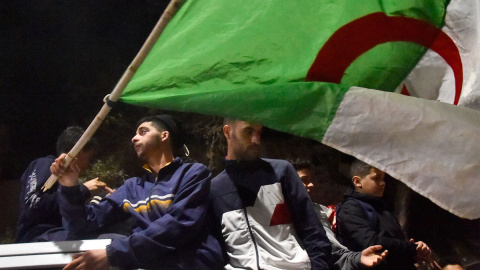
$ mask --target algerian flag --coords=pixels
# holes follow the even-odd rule
[[[478,110],[480,109],[480,69],[480,2],[476,0],[453,0],[448,6],[445,20],[445,24],[442,30],[446,35],[443,39],[439,39],[437,43],[446,42],[448,38],[455,43],[457,50],[447,50],[445,46],[440,46],[441,54],[429,49],[403,83],[399,85],[397,91],[410,95],[427,99],[436,100],[468,107]]]
[[[404,96],[390,92],[395,91],[429,48],[451,63],[462,63],[463,58],[453,40],[442,30],[448,1],[433,0],[429,1],[408,0],[394,1],[305,0],[301,1],[282,0],[240,1],[188,0],[168,26],[122,95],[121,100],[131,104],[230,117],[259,122],[271,128],[314,139],[359,158],[385,171],[454,214],[468,218],[480,218],[479,185],[475,185],[476,173],[480,171],[480,145],[474,136],[479,133],[480,115],[477,111],[443,103]],[[463,75],[456,68],[454,81],[462,81]],[[416,92],[407,86],[405,92],[412,94]]]

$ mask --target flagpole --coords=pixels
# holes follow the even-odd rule
[[[153,47],[156,42],[167,25],[186,0],[171,0],[170,2],[162,14],[159,20],[132,62],[122,76],[113,90],[105,99],[105,103],[90,125],[67,155],[65,159],[65,167],[68,167],[70,163],[78,154],[85,145],[90,139],[101,124],[112,108],[114,104],[118,99],[137,70]],[[41,189],[45,191],[52,187],[58,179],[58,177],[52,174]]]

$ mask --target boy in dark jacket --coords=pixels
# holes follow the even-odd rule
[[[52,172],[60,176],[60,186],[61,212],[68,229],[77,233],[99,230],[103,227],[133,217],[135,223],[131,235],[114,237],[111,244],[104,249],[87,251],[71,262],[65,269],[107,269],[111,266],[124,268],[185,269],[217,269],[223,265],[220,246],[214,237],[209,234],[209,228],[205,221],[211,174],[204,165],[197,163],[183,163],[180,159],[173,156],[173,149],[183,146],[183,133],[179,122],[169,115],[158,115],[140,119],[136,133],[132,140],[133,146],[139,158],[146,163],[144,176],[129,179],[111,195],[103,199],[99,204],[86,206],[81,201],[79,188],[76,183],[75,164],[71,164],[68,170],[63,169],[64,156],[60,156],[52,167]]]
[[[359,251],[371,245],[380,245],[389,251],[387,258],[374,269],[397,270],[416,270],[414,263],[424,261],[422,260],[433,261],[431,251],[427,245],[421,241],[417,242],[406,240],[401,227],[391,212],[390,213],[381,198],[383,195],[385,187],[385,173],[382,171],[359,160],[355,160],[352,164],[351,170],[352,182],[355,189],[349,191],[337,214],[337,228],[344,245],[351,250],[355,251]]]
[[[62,226],[62,217],[59,209],[57,192],[58,186],[58,182],[47,191],[42,191],[42,187],[51,175],[50,167],[56,158],[51,155],[33,160],[20,178],[22,187],[20,198],[20,204],[21,212],[18,223],[15,242],[20,243],[47,241],[56,241],[75,240],[76,236],[65,230]],[[85,131],[81,128],[76,126],[71,126],[64,130],[58,138],[56,147],[57,155],[64,153],[68,153]],[[105,191],[109,194],[112,190],[104,183],[96,178],[79,185],[83,202],[92,195],[96,195]],[[86,170],[95,151],[93,141],[89,141],[77,157],[77,164],[80,171]]]
[[[314,202],[314,208],[332,245],[331,265],[331,269],[336,270],[350,270],[370,268],[377,265],[387,257],[388,250],[377,252],[383,248],[380,245],[372,246],[357,252],[351,251],[339,243],[331,229],[331,223],[327,214],[329,208],[323,205]],[[288,160],[294,167],[308,192],[311,196],[311,191],[316,188],[313,182],[313,175],[312,166],[309,160],[305,159]]]

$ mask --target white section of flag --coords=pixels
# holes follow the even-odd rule
[[[463,88],[458,105],[480,110],[480,1],[476,0],[452,0],[447,8],[447,13],[445,19],[445,25],[442,29],[456,44],[461,56],[463,69]],[[441,56],[429,49],[416,66],[407,77],[397,90],[399,93],[404,84],[412,96],[433,100],[437,100],[448,103],[453,104],[455,91],[455,80],[451,67],[445,62]]]
[[[440,102],[405,96],[399,94],[361,88],[353,86],[347,93],[341,103],[332,122],[324,136],[323,143],[360,159],[384,171],[443,208],[460,217],[471,219],[480,218],[480,186],[479,182],[480,164],[480,111]]]

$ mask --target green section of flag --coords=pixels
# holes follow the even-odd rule
[[[271,128],[309,138],[321,140],[335,114],[338,105],[342,99],[348,88],[341,85],[319,82],[295,82],[286,84],[279,84],[226,90],[213,90],[199,91],[188,89],[170,89],[158,92],[152,91],[144,94],[137,100],[132,98],[129,103],[151,107],[156,107],[168,110],[184,111],[229,117],[240,117],[244,120],[261,123]]]
[[[167,109],[237,117],[248,120],[256,120],[273,128],[288,132],[292,124],[296,134],[312,138],[320,139],[334,114],[338,103],[351,85],[393,91],[418,61],[426,49],[418,45],[405,42],[396,42],[379,45],[358,58],[346,71],[340,86],[329,84],[303,82],[319,50],[332,34],[342,26],[366,15],[376,12],[383,12],[389,16],[402,16],[424,20],[438,27],[442,25],[448,0],[353,1],[349,0],[264,0],[260,1],[236,0],[221,1],[209,0],[188,0],[173,19],[120,98],[123,102]]]

